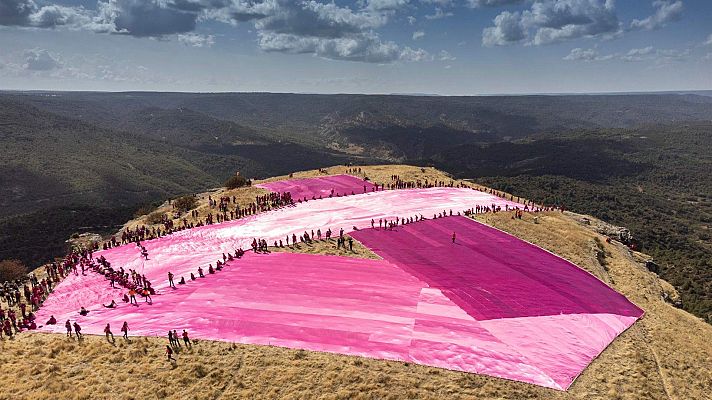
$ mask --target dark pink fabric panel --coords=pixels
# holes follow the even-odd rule
[[[585,271],[565,260],[515,237],[465,217],[447,217],[400,226],[394,230],[369,229],[351,233],[355,238],[387,260],[394,263],[442,292],[477,320],[569,314],[602,313],[641,317],[642,311],[624,297]],[[454,231],[457,237],[455,245],[450,241]]]

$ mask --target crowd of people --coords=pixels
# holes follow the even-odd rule
[[[4,336],[10,337],[24,330],[33,330],[38,328],[35,314],[47,297],[61,280],[71,273],[78,274],[76,262],[79,258],[78,254],[72,252],[65,257],[63,261],[46,264],[42,272],[44,276],[39,279],[35,273],[30,274],[24,279],[4,282],[0,286],[0,299],[5,301],[5,307],[0,300],[0,338]]]
[[[148,261],[149,255],[142,242],[164,236],[182,230],[242,218],[262,212],[295,205],[310,199],[293,199],[290,192],[273,192],[258,196],[249,204],[240,204],[235,196],[208,197],[208,205],[211,211],[202,218],[197,210],[190,210],[191,221],[184,217],[180,225],[173,223],[180,215],[174,215],[174,219],[162,215],[160,226],[139,226],[122,229],[120,236],[113,236],[102,244],[96,243],[90,248],[71,252],[60,262],[48,263],[44,268],[44,277],[40,278],[32,273],[23,281],[4,282],[0,287],[0,300],[5,300],[6,308],[0,301],[0,339],[4,336],[10,337],[24,330],[36,329],[38,323],[34,314],[59,282],[70,274],[83,275],[88,271],[104,275],[113,289],[119,287],[127,290],[122,297],[124,303],[138,305],[137,295],[150,305],[155,291],[146,276],[132,269],[124,270],[123,265],[116,268],[103,256],[93,258],[93,251],[134,243],[141,257]],[[564,210],[560,207],[541,205],[491,189],[479,188],[454,181],[406,180],[398,175],[392,175],[389,184],[375,184],[371,191],[439,187],[466,187],[482,191],[521,204],[521,208],[504,205],[504,211],[513,211],[512,218],[521,219],[524,212]],[[333,232],[328,228],[324,232],[319,228],[299,235],[295,233],[273,243],[276,248],[317,241],[332,241]],[[406,217],[371,219],[371,228],[392,230],[399,226],[425,220],[423,214]],[[234,254],[222,254],[222,258],[208,265],[207,275],[221,271],[229,262],[244,256],[245,250],[237,249]],[[495,213],[503,211],[502,206],[494,204],[488,206],[478,205],[462,212],[466,216],[485,213]],[[336,248],[353,250],[353,239],[340,229],[336,242]],[[65,324],[68,337],[82,338],[81,327],[78,321],[67,320]],[[174,329],[168,336],[167,357],[171,360],[174,349],[181,346],[178,334]],[[254,253],[269,253],[267,240],[254,238],[251,246]],[[190,272],[189,279],[193,281],[206,276],[203,267],[199,266],[195,272]],[[114,343],[115,339],[109,323],[103,328],[107,341]],[[454,215],[452,210],[433,214],[433,219]],[[176,289],[175,276],[168,272],[169,287]],[[124,322],[121,329],[124,338],[128,340],[128,323]],[[187,331],[183,330],[182,338],[186,346],[191,346]],[[348,168],[347,173],[363,174],[362,168]],[[332,189],[328,197],[349,195],[346,193],[337,193]],[[46,324],[51,326],[58,323],[52,315]],[[112,300],[105,308],[117,308],[117,303]],[[178,285],[186,285],[186,277],[181,276]],[[79,313],[85,316],[90,312],[82,307]],[[363,193],[367,192],[367,185],[363,185]],[[452,240],[454,244],[456,235],[453,231]],[[311,200],[317,200],[316,194]]]

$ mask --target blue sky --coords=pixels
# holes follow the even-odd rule
[[[0,0],[0,89],[202,91],[254,91],[332,93],[422,93],[452,95],[531,93],[562,93],[712,89],[712,0],[358,0],[354,1],[218,0]]]

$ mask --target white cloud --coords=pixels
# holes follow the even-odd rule
[[[416,17],[412,16],[408,16],[407,18],[409,25],[414,25],[416,23],[417,19]]]
[[[566,56],[562,59],[569,61],[581,61],[588,62],[614,60],[629,62],[645,62],[657,65],[663,65],[681,61],[687,58],[691,53],[690,49],[656,49],[650,46],[639,48],[634,48],[624,53],[614,53],[605,55],[601,55],[596,49],[589,49],[575,48]]]
[[[445,11],[441,8],[440,7],[436,7],[434,12],[433,14],[425,15],[425,18],[429,20],[433,20],[440,19],[453,16],[454,15],[453,13],[449,11]]]
[[[711,46],[712,46],[712,34],[710,34],[704,44],[704,45]]]
[[[650,54],[654,54],[654,49],[651,45],[643,48],[635,48],[630,50],[624,55],[620,57],[623,61],[633,62],[642,61],[649,58]]]
[[[683,2],[680,0],[673,1],[669,0],[653,0],[653,6],[656,10],[654,14],[642,20],[634,19],[630,25],[631,29],[636,30],[651,30],[663,27],[672,21],[678,20],[681,18],[683,10]]]
[[[24,60],[23,68],[30,71],[49,71],[61,68],[63,64],[56,56],[44,49],[32,49],[26,50],[23,54]]]
[[[505,45],[520,43],[536,45],[541,45],[586,37],[601,37],[617,35],[622,31],[621,26],[615,11],[614,0],[537,0],[532,3],[531,8],[520,13],[505,11],[499,14],[494,20],[494,26],[483,29],[483,42],[484,46]]]
[[[392,11],[400,9],[408,5],[410,0],[368,0],[366,7],[367,9],[379,11]]]
[[[484,46],[507,45],[520,42],[527,38],[526,30],[523,24],[519,12],[512,13],[505,11],[495,17],[494,22],[494,27],[485,28],[483,32],[482,41]]]
[[[422,38],[425,36],[425,32],[423,31],[415,31],[412,35],[412,39],[415,40],[417,40]]]
[[[177,34],[177,40],[181,43],[187,46],[194,47],[211,47],[215,42],[214,35],[204,35],[193,33],[188,33],[186,34]]]
[[[215,38],[210,35],[202,35],[195,32],[198,21],[212,20],[235,25],[247,22],[253,23],[258,36],[258,44],[264,51],[291,53],[310,53],[321,57],[342,60],[370,62],[419,61],[429,57],[425,50],[402,47],[393,42],[382,40],[377,32],[397,10],[408,6],[411,0],[361,0],[354,6],[316,0],[100,0],[93,12],[80,7],[69,7],[52,4],[40,7],[32,0],[0,0],[0,25],[25,26],[52,28],[60,26],[97,32],[141,37],[174,39],[188,46],[207,47],[213,45]],[[429,3],[443,5],[450,4],[450,0],[430,0]],[[436,17],[452,15],[437,8]],[[414,39],[421,38],[421,34],[414,34]]]
[[[450,53],[445,50],[442,50],[439,54],[438,58],[439,58],[440,61],[452,61],[456,60],[456,57],[452,56]]]
[[[424,49],[413,49],[409,47],[401,48],[393,42],[383,42],[375,34],[367,34],[341,38],[335,38],[309,37],[268,32],[259,32],[259,47],[265,51],[272,52],[281,52],[299,54],[313,54],[320,57],[329,59],[375,63],[390,63],[396,61],[422,61],[427,60],[428,54]]]

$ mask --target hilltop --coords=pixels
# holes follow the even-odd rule
[[[434,166],[457,177],[473,179],[482,184],[542,202],[564,206],[630,229],[637,248],[653,256],[662,276],[678,288],[683,308],[712,322],[712,250],[710,238],[712,180],[708,172],[712,167],[712,98],[695,93],[663,94],[458,97],[335,95],[310,95],[263,93],[188,94],[170,93],[4,92],[0,94],[0,136],[6,149],[0,156],[0,259],[20,258],[30,269],[64,253],[68,235],[90,231],[108,234],[133,217],[169,198],[217,187],[238,170],[247,177],[258,179],[326,165],[403,163]]]
[[[631,250],[615,240],[608,241],[605,232],[615,232],[615,228],[593,217],[569,212],[552,212],[533,215],[525,214],[523,219],[513,219],[510,212],[477,215],[476,219],[538,245],[575,263],[627,297],[646,312],[645,316],[619,337],[588,367],[567,392],[555,391],[517,382],[411,364],[266,346],[240,345],[200,340],[192,350],[179,352],[177,367],[169,368],[162,358],[164,339],[134,338],[130,344],[120,340],[114,348],[99,337],[90,337],[80,344],[61,335],[24,334],[13,340],[0,342],[0,360],[4,367],[0,373],[4,382],[12,382],[0,396],[36,398],[46,397],[89,398],[204,398],[231,397],[271,398],[533,398],[547,399],[672,398],[708,398],[712,380],[712,346],[707,339],[712,335],[712,326],[669,303],[679,295],[672,286],[644,267],[649,256]],[[392,173],[407,178],[451,179],[448,175],[434,169],[403,166],[362,167],[363,174],[374,182],[385,182]],[[219,189],[198,195],[198,210],[202,217],[209,209],[206,205],[207,196],[233,196],[247,203],[264,189],[248,187],[233,190]],[[312,247],[305,245],[295,250],[313,253],[334,253],[333,245],[323,244]],[[340,255],[372,258],[370,251],[357,245],[354,252],[338,251]],[[324,175],[319,170],[294,173],[294,178]],[[131,227],[146,223],[147,214],[126,223]],[[328,173],[345,173],[349,167],[339,166],[326,169]],[[165,204],[152,212],[171,214],[171,206]]]

